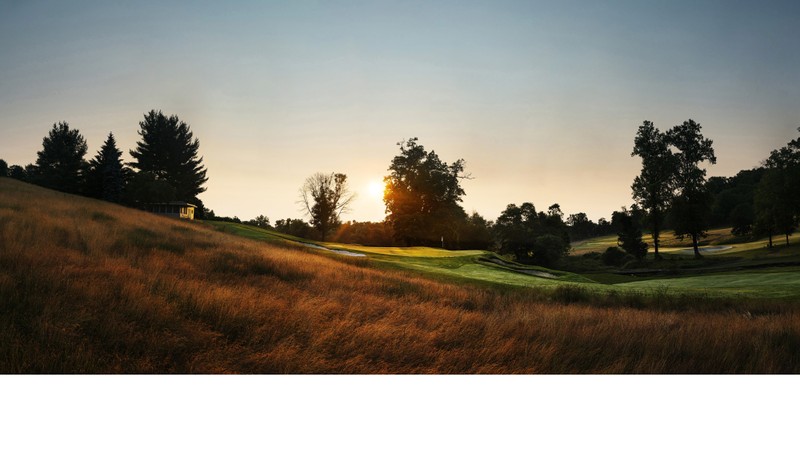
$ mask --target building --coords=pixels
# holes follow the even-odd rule
[[[174,202],[154,203],[149,203],[144,205],[144,210],[154,213],[179,218],[193,220],[194,218],[195,205],[180,201],[172,201]]]

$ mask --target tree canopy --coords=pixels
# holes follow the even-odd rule
[[[198,156],[199,140],[195,138],[189,126],[175,115],[167,116],[160,111],[150,110],[140,123],[140,140],[136,144],[136,149],[129,152],[135,160],[132,166],[143,172],[150,173],[155,179],[164,181],[175,189],[175,198],[198,205],[203,205],[196,196],[207,189],[203,186],[207,181],[206,170],[202,163],[203,158]]]
[[[71,129],[67,122],[60,122],[53,125],[47,136],[43,138],[41,151],[37,152],[38,157],[28,176],[34,183],[63,192],[78,193],[82,187],[83,170],[86,164],[84,157],[88,149],[86,141],[77,129]]]
[[[113,133],[109,133],[105,142],[94,158],[89,161],[86,173],[85,191],[87,195],[113,202],[118,202],[122,200],[124,187],[129,177],[127,168],[121,160],[122,151],[118,149]]]
[[[701,133],[701,125],[690,119],[674,127],[666,133],[667,144],[676,149],[673,154],[677,162],[677,171],[675,175],[675,189],[676,193],[672,203],[672,210],[673,228],[676,235],[681,238],[691,236],[695,257],[700,258],[698,243],[699,237],[704,236],[708,226],[708,221],[711,209],[711,200],[709,192],[706,186],[706,170],[700,167],[700,163],[707,162],[711,164],[716,164],[716,158],[712,145],[712,140],[705,138]]]
[[[389,168],[390,174],[384,178],[386,189],[384,196],[387,218],[392,226],[396,239],[407,245],[434,245],[445,239],[453,242],[459,239],[457,222],[462,222],[468,217],[459,203],[465,193],[460,184],[461,179],[468,177],[463,174],[465,163],[460,159],[451,164],[441,161],[434,151],[426,151],[415,137],[399,144],[401,153],[394,157]]]
[[[348,188],[346,175],[341,173],[317,173],[307,178],[300,190],[300,194],[304,209],[311,219],[311,225],[321,234],[321,240],[325,241],[330,232],[341,224],[340,214],[347,211],[355,196]]]
[[[675,181],[678,166],[678,162],[667,145],[666,135],[662,133],[649,121],[644,121],[640,127],[634,140],[634,146],[631,156],[639,156],[642,160],[642,168],[639,176],[635,177],[632,187],[634,201],[649,214],[654,245],[654,254],[656,259],[660,259],[659,248],[660,233],[665,215],[671,203],[676,182]]]
[[[537,212],[535,206],[528,201],[518,206],[512,203],[508,205],[498,218],[493,227],[498,251],[503,254],[512,254],[518,262],[539,264],[545,266],[550,266],[568,253],[570,248],[566,224],[563,222],[559,204],[555,204],[549,207],[548,213]]]

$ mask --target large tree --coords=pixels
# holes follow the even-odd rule
[[[5,160],[0,159],[0,177],[6,177],[8,174],[8,165]]]
[[[113,133],[109,133],[105,142],[94,158],[89,161],[86,173],[86,192],[89,196],[106,200],[112,202],[120,202],[127,179],[129,171],[121,159],[122,151],[118,149]]]
[[[770,248],[772,244],[772,234],[783,234],[786,238],[786,244],[789,245],[789,236],[796,230],[800,213],[800,156],[800,138],[789,142],[786,146],[772,151],[769,156],[763,163],[766,169],[765,174],[758,186],[755,199],[756,221],[755,229],[756,233],[768,235],[770,239]]]
[[[163,180],[175,189],[176,198],[197,205],[202,205],[197,196],[207,189],[203,186],[207,181],[206,170],[202,163],[203,158],[198,156],[199,140],[195,138],[189,126],[175,115],[167,116],[160,111],[150,110],[140,123],[139,134],[141,138],[137,143],[136,149],[129,152],[135,160],[132,166],[143,172],[151,173],[158,180]]]
[[[640,175],[635,178],[632,187],[634,201],[643,209],[648,211],[654,245],[654,257],[660,260],[659,247],[660,234],[665,215],[670,205],[674,192],[678,163],[668,146],[665,134],[661,133],[650,121],[644,121],[640,127],[634,140],[634,147],[631,155],[642,157],[642,169]]]
[[[786,244],[789,245],[789,236],[795,231],[797,222],[795,210],[788,194],[797,192],[797,188],[790,188],[791,176],[779,169],[768,169],[758,185],[755,195],[755,222],[753,231],[756,235],[768,237],[768,247],[773,248],[773,235],[785,234]]]
[[[386,186],[384,198],[388,222],[392,225],[396,238],[405,245],[434,245],[440,241],[457,242],[459,238],[458,229],[467,216],[460,204],[465,193],[460,184],[461,180],[467,177],[463,174],[465,163],[460,159],[451,164],[441,161],[434,151],[426,151],[416,137],[396,144],[400,145],[400,154],[394,157],[389,168],[390,174],[383,178]]]
[[[82,187],[83,171],[86,164],[84,157],[88,149],[86,141],[77,129],[71,129],[67,122],[60,122],[53,125],[47,136],[43,138],[41,151],[37,152],[38,157],[28,176],[34,183],[57,190],[70,193],[78,193]]]
[[[539,264],[545,266],[551,266],[560,258],[568,253],[570,248],[566,225],[561,218],[560,207],[557,203],[549,207],[548,213],[537,212],[535,206],[528,201],[519,206],[510,203],[498,218],[493,227],[495,237],[499,252],[503,254],[512,254],[518,262]]]
[[[675,149],[672,153],[677,162],[677,171],[675,175],[675,195],[672,204],[674,231],[679,238],[691,236],[695,257],[701,258],[698,246],[699,237],[704,236],[708,226],[708,219],[711,209],[711,197],[706,186],[706,170],[699,167],[704,161],[715,165],[716,159],[712,145],[712,140],[704,138],[701,132],[701,126],[693,120],[689,119],[680,125],[676,125],[666,133],[666,143]]]
[[[336,173],[317,173],[307,178],[300,190],[301,201],[304,205],[304,209],[311,219],[311,225],[320,232],[322,242],[325,241],[329,233],[341,224],[340,215],[347,211],[355,196],[348,188],[346,174]]]

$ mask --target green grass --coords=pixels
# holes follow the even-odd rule
[[[353,244],[322,243],[255,227],[225,222],[207,222],[219,231],[252,239],[293,246],[305,244],[315,244],[330,249],[364,254],[368,263],[378,267],[398,269],[414,272],[445,281],[514,288],[537,288],[555,292],[569,298],[580,292],[581,297],[593,294],[603,297],[650,295],[697,296],[716,298],[733,297],[800,299],[800,268],[774,266],[800,264],[800,235],[789,240],[793,245],[767,249],[765,240],[724,245],[732,248],[705,256],[701,261],[683,253],[686,249],[678,239],[664,238],[664,261],[650,263],[650,267],[663,271],[640,275],[626,275],[610,271],[582,274],[520,264],[504,260],[492,252],[478,250],[456,251],[425,247],[371,247]],[[616,244],[616,236],[607,236],[575,243],[573,254],[584,254],[591,251],[601,252],[607,247]],[[704,242],[717,245],[730,235],[728,229],[713,230]],[[329,256],[346,260],[356,258],[329,253]],[[308,249],[322,253],[326,251]]]

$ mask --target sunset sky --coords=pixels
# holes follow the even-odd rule
[[[0,0],[0,157],[13,166],[34,162],[44,136],[55,122],[64,120],[82,132],[89,144],[87,159],[96,153],[109,131],[114,133],[127,161],[137,138],[138,123],[151,108],[181,117],[195,132],[209,177],[208,191],[198,197],[218,214],[249,219],[263,213],[274,220],[301,217],[297,191],[306,177],[316,172],[345,172],[358,197],[346,219],[382,221],[385,209],[374,191],[398,150],[397,142],[414,136],[448,162],[463,158],[474,179],[465,182],[464,208],[494,220],[508,203],[532,202],[542,211],[556,201],[567,214],[583,211],[594,221],[631,202],[630,185],[641,163],[630,155],[637,127],[647,118],[663,130],[692,117],[702,125],[704,135],[713,140],[718,162],[708,174],[727,176],[758,165],[770,152],[796,137],[800,119],[800,1],[526,2],[345,1],[229,2],[49,2]]]

